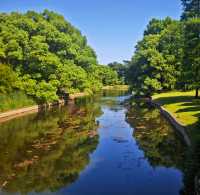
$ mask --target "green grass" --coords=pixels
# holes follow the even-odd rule
[[[36,104],[36,102],[30,97],[29,97],[22,92],[21,92],[17,91],[19,92],[14,92],[10,94],[0,94],[0,112],[3,112],[15,109],[31,106]]]
[[[113,86],[104,86],[103,89],[106,90],[128,90],[129,89],[129,85],[115,85]]]
[[[182,91],[175,91],[171,92],[163,93],[159,94],[155,94],[153,97],[153,100],[158,103],[159,103],[166,109],[183,125],[187,128],[189,134],[193,137],[195,136],[197,138],[198,136],[200,140],[200,100],[196,100],[194,97],[195,93],[194,91],[180,92]],[[197,131],[199,132],[197,135]]]

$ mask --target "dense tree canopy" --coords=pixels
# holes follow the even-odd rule
[[[86,37],[82,35],[80,31],[75,28],[60,15],[50,11],[46,10],[42,13],[37,13],[32,11],[22,14],[15,12],[9,14],[1,13],[0,16],[0,68],[1,72],[0,85],[0,92],[2,93],[9,92],[16,89],[25,91],[25,93],[34,97],[40,102],[49,102],[59,99],[58,95],[61,90],[70,93],[86,90],[92,92],[100,89],[104,85],[110,85],[118,83],[117,73],[109,68],[98,64],[96,55],[94,51],[87,43]],[[14,84],[16,79],[18,85]]]
[[[108,66],[112,69],[117,72],[119,77],[123,83],[124,83],[128,82],[126,80],[126,76],[128,68],[126,63],[124,62],[125,63],[111,62],[113,63],[109,63]]]
[[[185,19],[193,17],[200,17],[200,1],[198,0],[181,0],[184,8],[184,11],[182,15],[182,19]]]
[[[182,0],[184,8],[184,11],[182,16],[182,20],[184,27],[184,41],[185,45],[184,50],[184,60],[183,64],[184,64],[185,77],[184,77],[187,82],[186,84],[191,88],[195,88],[196,90],[196,96],[197,98],[199,94],[200,82],[200,1],[198,0]]]
[[[152,19],[147,26],[147,29],[145,30],[143,39],[137,43],[135,52],[132,59],[129,63],[128,78],[129,83],[132,85],[134,92],[138,95],[150,96],[154,93],[166,90],[181,89],[185,90],[190,89],[196,89],[196,97],[199,97],[200,81],[200,10],[200,0],[182,0],[184,11],[182,15],[182,18],[179,22],[168,17],[162,20]]]
[[[147,30],[145,31],[143,40],[139,41],[136,47],[135,53],[129,65],[130,65],[128,77],[130,83],[132,83],[134,91],[138,94],[143,95],[150,95],[157,91],[165,90],[174,89],[177,81],[180,76],[181,68],[182,54],[183,56],[182,47],[183,42],[182,35],[182,28],[180,23],[170,18],[166,18],[165,20],[152,19],[147,27]]]

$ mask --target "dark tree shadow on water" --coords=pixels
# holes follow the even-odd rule
[[[180,106],[181,108],[176,111],[177,114],[186,113],[187,113],[197,118],[196,122],[186,126],[186,128],[188,131],[192,141],[192,146],[186,152],[186,156],[185,156],[183,172],[184,174],[184,187],[181,193],[181,194],[188,195],[193,195],[200,194],[200,100],[196,100],[196,99],[190,96],[178,96],[174,97],[168,97],[158,98],[156,101],[162,104],[168,105],[171,104],[181,103]]]
[[[193,143],[190,148],[185,148],[184,154],[182,158],[181,158],[180,151],[175,143],[177,138],[172,139],[168,131],[164,131],[167,136],[162,136],[161,132],[165,129],[163,119],[162,121],[160,117],[150,110],[148,110],[139,108],[140,116],[135,109],[129,113],[130,118],[129,120],[130,124],[132,119],[136,129],[134,135],[139,144],[140,148],[142,148],[145,153],[145,155],[153,166],[164,165],[173,166],[179,168],[183,173],[183,181],[184,185],[182,190],[180,192],[181,195],[193,195],[200,194],[200,100],[196,100],[190,96],[177,96],[175,97],[165,97],[157,99],[155,101],[166,105],[179,103],[181,108],[177,110],[176,114],[186,113],[190,114],[198,119],[192,124],[186,126]],[[175,158],[173,154],[172,150],[170,150],[170,145],[174,147],[175,152],[180,158]],[[165,159],[162,158],[170,154],[171,159],[170,163]],[[170,144],[165,144],[169,138],[175,142]],[[162,138],[160,144],[157,144],[156,139],[158,142],[158,137]],[[151,138],[154,138],[152,142],[151,143]],[[146,110],[143,114],[142,110]],[[152,127],[149,129],[147,125]],[[153,153],[151,148],[154,148]],[[151,147],[152,144],[155,147]],[[155,154],[161,154],[159,155],[153,155]],[[139,126],[139,128],[136,127]]]
[[[188,130],[193,143],[191,148],[187,151],[186,159],[184,165],[184,185],[185,185],[183,193],[185,195],[189,194],[193,195],[200,194],[200,101],[190,100],[190,102],[186,102],[180,105],[186,107],[181,109],[180,109],[175,113],[191,112],[191,116],[192,115],[197,118],[196,122],[186,126],[187,131]],[[196,114],[192,114],[193,111]]]

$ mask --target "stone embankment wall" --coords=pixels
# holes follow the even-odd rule
[[[191,146],[191,142],[189,137],[187,133],[186,127],[179,122],[173,115],[162,106],[160,104],[156,103],[152,100],[148,100],[148,104],[149,103],[153,106],[158,108],[166,119],[169,121],[174,128],[183,138],[187,146]]]

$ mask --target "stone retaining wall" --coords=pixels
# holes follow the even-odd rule
[[[171,113],[164,108],[164,107],[159,104],[154,102],[151,100],[147,101],[153,106],[159,109],[160,109],[160,110],[163,115],[171,124],[174,128],[183,138],[187,146],[191,146],[191,142],[186,130],[186,127],[182,125],[179,121],[177,121],[175,117],[173,117]]]

